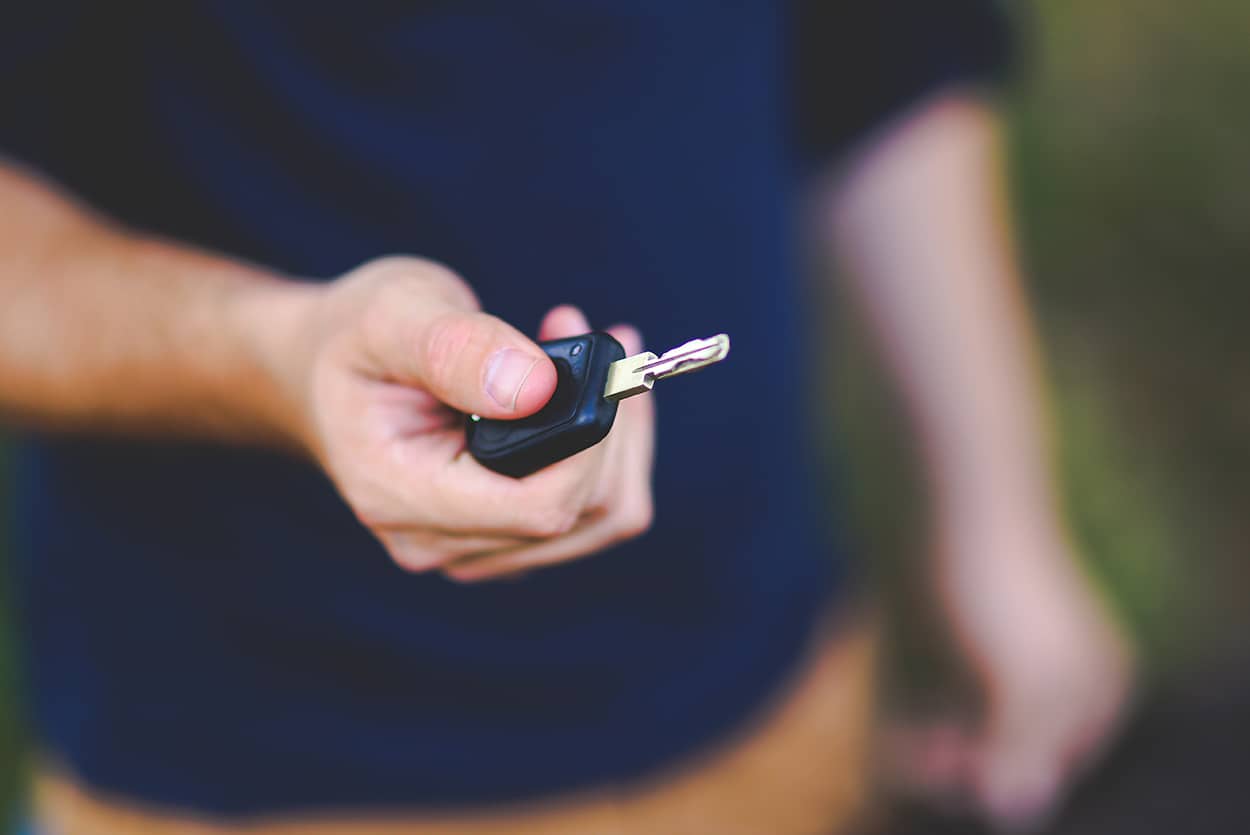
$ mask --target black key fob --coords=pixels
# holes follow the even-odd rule
[[[625,351],[618,341],[607,333],[593,332],[585,335],[540,343],[556,367],[558,378],[557,387],[549,402],[536,414],[517,420],[497,420],[469,416],[466,431],[468,449],[475,459],[489,469],[516,478],[524,477],[596,444],[608,434],[617,413],[618,403],[605,399],[604,394],[610,364],[625,357]]]

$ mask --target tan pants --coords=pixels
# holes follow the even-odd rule
[[[876,630],[862,619],[830,631],[817,645],[785,696],[739,736],[694,760],[645,782],[504,810],[394,818],[345,817],[219,821],[184,816],[98,796],[46,768],[36,779],[36,820],[52,835],[215,835],[244,832],[254,835],[507,835],[688,835],[825,835],[847,830],[861,811],[866,797],[866,754],[872,717]]]

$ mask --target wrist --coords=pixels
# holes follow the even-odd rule
[[[161,380],[161,400],[151,408],[157,420],[178,431],[299,450],[306,447],[298,382],[303,354],[298,345],[321,287],[291,280],[269,271],[227,258],[143,236],[117,235],[121,249],[114,262],[116,272],[161,285],[167,295],[163,300],[166,355],[153,363],[149,371]]]
[[[999,471],[980,478],[965,477],[936,485],[933,516],[935,531],[949,559],[964,559],[963,555],[984,553],[1005,547],[1016,553],[1044,553],[1053,550],[1055,545],[1068,540],[1057,489],[1049,477],[1041,473],[1031,473],[1029,477],[1012,477],[1013,473]],[[1001,559],[1016,559],[1010,554],[1002,554]]]
[[[219,395],[244,409],[260,440],[285,448],[315,456],[317,447],[310,419],[307,393],[313,358],[317,348],[316,328],[317,312],[325,287],[317,284],[264,275],[240,283],[227,293],[224,306],[224,320],[235,336],[240,350],[240,369],[220,381],[224,388]]]

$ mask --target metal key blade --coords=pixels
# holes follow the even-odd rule
[[[723,360],[728,353],[730,345],[729,338],[726,334],[720,334],[710,338],[692,340],[663,354],[657,359],[639,366],[636,371],[648,373],[659,379],[696,370]]]
[[[610,366],[604,396],[610,400],[619,400],[651,390],[656,380],[691,372],[723,360],[729,352],[730,342],[728,335],[719,334],[710,338],[692,340],[657,357],[654,353],[645,352],[617,361]]]

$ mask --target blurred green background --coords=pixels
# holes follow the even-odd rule
[[[1077,526],[1132,615],[1153,661],[1174,671],[1242,650],[1250,565],[1244,559],[1250,532],[1250,333],[1244,320],[1250,308],[1249,170],[1243,155],[1250,122],[1245,96],[1250,76],[1250,4],[1217,0],[1101,0],[1095,3],[1064,0],[1041,4],[1035,53],[1037,76],[1013,105],[1015,157],[1022,231],[1058,384],[1057,417],[1067,436],[1064,459]]]
[[[1240,651],[1250,614],[1243,602],[1250,579],[1250,430],[1250,330],[1243,321],[1250,312],[1250,167],[1244,157],[1250,134],[1250,4],[1228,0],[1049,0],[1036,8],[1026,34],[1025,72],[1008,97],[1015,189],[1023,246],[1054,382],[1054,417],[1064,439],[1060,450],[1074,526],[1090,554],[1091,565],[1138,635],[1155,675],[1172,678]],[[895,611],[912,612],[920,584],[912,552],[921,541],[917,505],[890,399],[855,327],[848,322],[833,379],[845,449],[856,474],[851,483],[863,539],[878,559]],[[17,712],[12,640],[0,647],[0,821],[12,820],[26,742]],[[912,676],[942,656],[913,618],[899,619]],[[10,614],[8,586],[0,588],[5,614]]]
[[[1244,99],[1250,80],[1250,4],[1213,0],[1047,0],[1025,18],[1022,73],[1006,98],[1013,184],[1022,251],[1047,353],[1060,456],[1072,523],[1097,575],[1142,644],[1149,673],[1167,680],[1243,654],[1250,610],[1244,603],[1250,572],[1246,544],[1250,539],[1250,335],[1244,319],[1250,311],[1250,233],[1250,167],[1245,160],[1250,114]],[[891,397],[854,321],[846,321],[834,381],[862,544],[873,554],[894,615],[904,683],[928,682],[950,660],[922,604],[924,577],[914,570],[924,537],[915,481]]]

